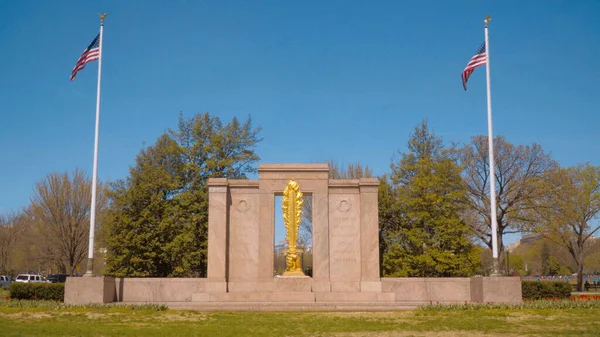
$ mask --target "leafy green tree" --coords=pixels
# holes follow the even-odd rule
[[[459,215],[466,196],[460,173],[460,167],[455,164],[448,153],[443,147],[442,140],[429,130],[426,119],[414,129],[408,144],[409,153],[402,154],[400,161],[391,163],[392,172],[389,178],[383,178],[380,189],[380,226],[383,233],[383,275],[401,277],[408,276],[465,276],[473,274],[480,263],[479,254],[468,238],[469,228]]]
[[[546,275],[548,275],[552,276],[559,275],[559,272],[561,268],[561,266],[557,258],[553,256],[550,256],[548,263],[548,270]]]
[[[584,263],[593,246],[592,237],[600,230],[600,225],[597,220],[600,216],[600,167],[585,164],[581,164],[576,166],[567,168],[557,168],[547,173],[544,181],[539,184],[538,188],[544,191],[543,197],[535,201],[536,210],[539,217],[535,230],[540,234],[566,249],[573,259],[576,265],[578,291],[583,291]]]
[[[139,153],[128,177],[113,184],[110,192],[111,208],[107,215],[105,230],[107,249],[107,273],[116,276],[206,276],[206,270],[208,205],[207,180],[212,177],[243,179],[249,174],[256,171],[254,164],[259,159],[253,150],[261,139],[257,137],[261,127],[253,128],[249,117],[243,124],[235,118],[224,126],[219,118],[206,113],[187,119],[180,115],[178,130],[172,130],[160,136],[155,144],[144,149]]]
[[[523,256],[518,254],[510,254],[509,264],[509,271],[511,275],[514,272],[518,273],[519,275],[524,276],[528,275],[528,273],[526,269],[525,270],[525,265]]]
[[[547,242],[544,241],[542,247],[540,256],[541,262],[541,271],[542,275],[550,275],[549,270],[550,272],[550,248]]]

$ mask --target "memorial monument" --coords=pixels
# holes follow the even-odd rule
[[[66,285],[65,303],[77,303],[121,301],[126,302],[161,302],[176,306],[186,302],[189,308],[207,309],[216,308],[275,308],[282,305],[286,308],[320,309],[359,308],[394,308],[433,302],[447,303],[482,302],[521,302],[521,285],[519,277],[405,278],[384,278],[380,277],[378,206],[378,178],[367,178],[343,180],[329,179],[329,168],[327,164],[263,164],[258,167],[259,178],[255,180],[209,179],[208,184],[209,201],[207,278],[127,278],[115,279],[108,277],[82,278],[69,278]],[[312,245],[313,261],[312,278],[303,274],[300,252],[297,245],[299,224],[302,217],[302,195],[312,195]],[[287,244],[285,273],[281,276],[274,276],[275,195],[281,196]]]

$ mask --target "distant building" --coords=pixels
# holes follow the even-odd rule
[[[511,243],[506,246],[506,250],[511,253],[519,246],[519,241],[521,240],[516,241],[518,242]]]
[[[506,246],[506,250],[511,253],[518,247],[521,245],[530,245],[535,243],[543,239],[543,236],[539,235],[527,235],[520,238],[522,239],[517,240],[517,242],[509,244]]]
[[[519,244],[524,244],[522,245],[529,244],[533,244],[543,239],[543,236],[539,235],[528,235],[524,236],[519,240]]]

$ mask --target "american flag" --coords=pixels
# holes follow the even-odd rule
[[[73,68],[72,73],[70,79],[72,81],[75,79],[77,72],[83,69],[87,63],[92,62],[90,61],[98,60],[100,52],[99,43],[100,37],[99,33],[94,39],[90,45],[86,48],[76,63],[75,67]]]
[[[465,92],[467,89],[466,85],[468,80],[470,76],[473,72],[476,67],[486,64],[487,60],[486,46],[485,41],[475,53],[473,57],[470,60],[465,68],[462,73],[462,81]]]

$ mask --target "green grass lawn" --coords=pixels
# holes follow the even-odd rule
[[[487,309],[479,310],[424,311],[420,310],[385,312],[306,312],[292,313],[242,312],[232,313],[222,312],[164,311],[134,310],[121,308],[101,309],[27,309],[1,307],[0,312],[0,335],[5,336],[287,336],[469,336],[477,335],[498,336],[600,336],[600,309],[570,309],[566,310],[546,309],[514,310]]]

